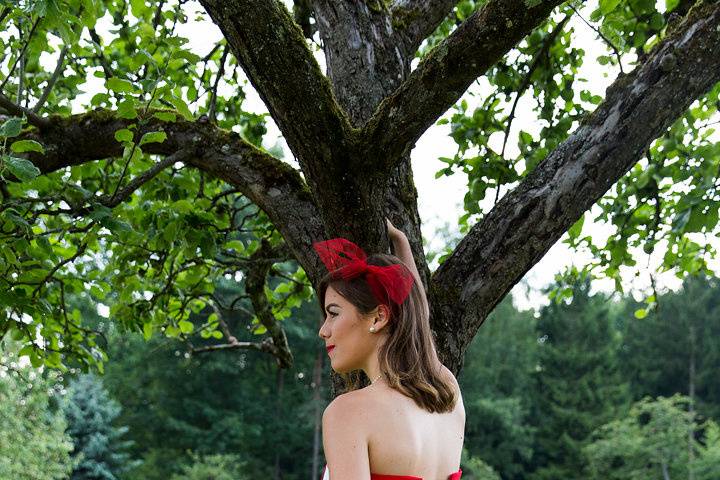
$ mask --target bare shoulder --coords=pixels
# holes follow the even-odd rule
[[[458,410],[465,414],[464,406],[462,396],[461,390],[457,379],[451,370],[441,363],[441,370],[448,380],[453,384],[457,394],[459,408]]]
[[[357,424],[359,426],[363,424],[361,419],[367,415],[367,404],[364,402],[360,391],[352,391],[338,396],[330,402],[323,412],[322,421],[324,427],[326,426],[332,428],[333,425],[341,425],[348,426]]]
[[[444,364],[440,363],[441,370],[446,377],[447,378],[451,381],[458,391],[460,390],[459,384],[455,376],[449,368],[447,368]]]

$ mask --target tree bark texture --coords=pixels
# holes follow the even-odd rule
[[[409,64],[419,44],[451,11],[454,1],[398,0],[394,2],[346,0],[310,0],[325,50],[328,76],[323,74],[307,45],[303,31],[280,1],[274,0],[200,0],[225,35],[228,44],[282,132],[303,173],[207,122],[148,123],[148,130],[164,129],[169,137],[163,144],[148,144],[147,152],[169,155],[183,149],[190,154],[189,164],[229,182],[267,213],[315,285],[325,271],[310,245],[315,241],[344,235],[368,251],[389,251],[384,220],[386,216],[407,233],[431,303],[431,325],[436,335],[439,357],[456,374],[460,372],[464,351],[489,313],[575,221],[639,160],[648,146],[696,100],[720,80],[720,2],[700,1],[631,73],[619,77],[608,90],[605,100],[575,131],[477,223],[438,270],[431,275],[423,253],[417,199],[408,155],[418,138],[463,95],[469,85],[546,19],[561,0],[527,2],[515,0],[490,0],[440,44],[411,72]],[[64,119],[50,119],[27,137],[43,142],[47,153],[28,156],[43,172],[122,154],[112,135],[125,122],[97,111]]]

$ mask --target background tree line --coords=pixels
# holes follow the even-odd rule
[[[548,290],[557,294],[540,312],[516,310],[510,296],[502,302],[469,348],[459,379],[467,408],[466,446],[462,461],[465,479],[526,479],[587,478],[595,479],[670,478],[715,479],[720,473],[720,386],[716,380],[720,365],[720,281],[713,277],[688,277],[680,291],[660,294],[652,311],[630,296],[612,297],[600,293],[590,294],[590,278],[577,271],[560,276]],[[120,332],[90,304],[78,303],[85,317],[106,334],[110,362],[103,377],[67,373],[62,379],[53,373],[18,369],[26,380],[7,368],[0,384],[3,408],[0,477],[6,478],[21,465],[24,472],[39,472],[37,478],[63,478],[71,470],[72,478],[147,479],[254,478],[260,476],[289,480],[318,478],[323,461],[318,427],[319,413],[330,399],[327,364],[321,342],[316,340],[319,311],[313,302],[302,304],[296,321],[287,324],[288,341],[297,354],[294,368],[283,370],[270,357],[236,350],[192,355],[179,343],[159,336],[146,342],[141,335]],[[195,326],[205,323],[210,312],[202,311],[190,318]],[[36,377],[29,389],[26,381],[30,374]],[[78,452],[85,452],[84,463],[78,463]],[[6,358],[5,367],[17,364]]]

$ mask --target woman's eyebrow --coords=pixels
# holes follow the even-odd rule
[[[337,304],[333,303],[329,304],[325,307],[326,310],[330,310],[328,309],[333,306],[340,308],[341,307]]]

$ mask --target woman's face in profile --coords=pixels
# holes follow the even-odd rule
[[[325,294],[325,320],[319,331],[319,335],[325,342],[325,347],[334,346],[328,353],[333,370],[339,373],[344,373],[360,369],[365,366],[369,357],[377,345],[375,334],[368,332],[372,322],[372,318],[362,316],[355,306],[347,300],[329,285]]]

